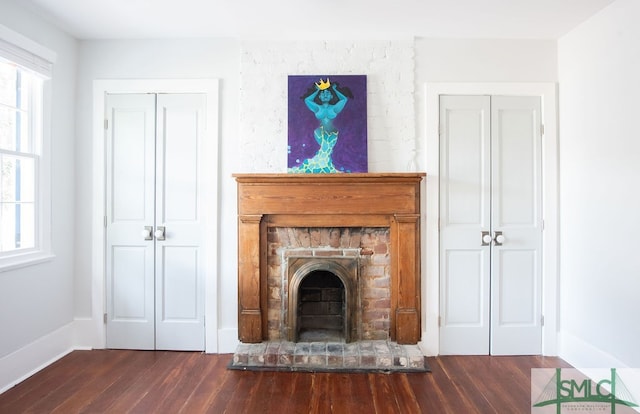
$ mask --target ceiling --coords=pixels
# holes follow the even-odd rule
[[[79,39],[172,38],[199,37],[276,37],[292,39],[307,38],[358,38],[381,39],[410,37],[465,38],[557,39],[615,0],[344,0],[271,0],[21,0],[36,12]]]

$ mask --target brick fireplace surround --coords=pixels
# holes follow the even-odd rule
[[[389,338],[399,344],[416,344],[420,339],[420,183],[425,173],[353,173],[344,174],[234,174],[238,187],[238,328],[240,342],[257,343],[269,340],[269,234],[277,228],[389,228],[390,305],[389,312]]]

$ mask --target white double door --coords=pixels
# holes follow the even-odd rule
[[[204,306],[203,209],[202,160],[199,153],[204,135],[205,94],[107,94],[106,111],[106,256],[106,344],[108,348],[156,350],[205,350]]]
[[[509,355],[540,354],[542,345],[541,284],[542,242],[541,106],[539,97],[481,96],[440,96],[440,354]]]

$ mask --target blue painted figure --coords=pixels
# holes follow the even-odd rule
[[[338,139],[338,130],[333,126],[333,121],[344,108],[348,100],[346,96],[338,90],[336,84],[331,84],[328,78],[325,83],[321,78],[319,83],[315,83],[315,90],[304,99],[305,104],[309,110],[313,112],[320,123],[319,127],[314,130],[314,138],[320,147],[314,156],[305,160],[300,165],[290,168],[288,172],[309,173],[335,173],[340,172],[335,168],[332,158],[332,153]]]

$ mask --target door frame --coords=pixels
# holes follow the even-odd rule
[[[207,213],[205,217],[206,235],[202,248],[207,252],[204,266],[205,328],[205,353],[218,353],[218,239],[218,146],[219,125],[218,121],[219,83],[218,79],[126,79],[124,80],[94,80],[93,85],[93,160],[92,187],[92,261],[91,279],[92,283],[92,319],[94,334],[94,348],[106,348],[106,326],[102,318],[106,310],[106,281],[105,258],[106,241],[104,221],[106,216],[105,205],[106,201],[105,186],[106,146],[104,122],[105,106],[105,97],[107,93],[202,93],[207,96],[206,125],[206,135],[202,149],[205,158],[215,162],[205,163],[203,174],[206,188],[210,189],[204,196],[203,204]]]
[[[559,259],[558,233],[559,229],[558,216],[558,137],[557,110],[557,83],[431,83],[427,82],[424,89],[425,97],[426,138],[424,159],[427,174],[425,195],[422,201],[426,211],[425,222],[423,259],[425,276],[422,295],[425,299],[423,310],[423,327],[421,347],[427,355],[438,355],[440,338],[439,331],[440,301],[439,242],[439,156],[440,152],[439,135],[439,95],[492,95],[515,96],[540,96],[542,108],[541,118],[544,129],[542,141],[542,215],[544,224],[542,238],[542,310],[544,318],[544,324],[542,328],[542,355],[557,355],[558,349],[557,329],[559,281],[558,273]]]

